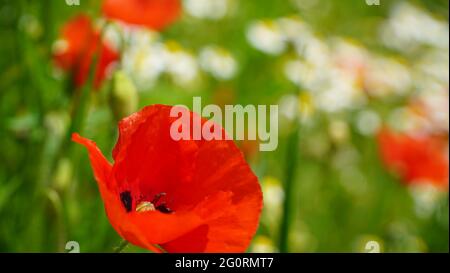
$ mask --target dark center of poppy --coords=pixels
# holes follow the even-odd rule
[[[173,212],[167,205],[163,198],[167,194],[163,192],[160,193],[156,194],[150,202],[149,201],[141,200],[136,204],[136,211],[140,212],[156,210],[160,211],[160,212],[168,214]],[[124,191],[120,193],[120,199],[123,205],[127,212],[128,212],[132,211],[133,205],[133,199],[130,191]]]
[[[132,201],[131,192],[129,191],[125,191],[121,193],[120,194],[120,199],[127,212],[130,212],[132,209]]]
[[[152,203],[156,206],[155,209],[163,213],[171,213],[172,211],[167,205],[165,201],[160,201],[163,199],[160,199],[166,196],[166,193],[162,192],[154,196],[154,198],[152,201]]]

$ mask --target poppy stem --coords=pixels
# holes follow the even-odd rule
[[[150,249],[155,253],[165,253],[165,252],[162,248],[157,245],[151,245]]]
[[[114,250],[115,253],[121,253],[129,244],[129,242],[125,240],[122,240],[120,243]]]
[[[129,244],[129,242],[125,240],[122,240],[118,246],[114,248],[114,252],[117,253],[121,253]],[[157,246],[159,245],[151,245],[150,244],[149,249],[155,253],[164,253],[164,250],[159,247]]]

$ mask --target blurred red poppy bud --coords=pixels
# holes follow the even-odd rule
[[[53,57],[57,66],[71,74],[75,86],[80,87],[85,84],[88,79],[94,59],[96,60],[96,65],[93,85],[97,90],[106,76],[108,68],[119,59],[119,54],[111,47],[102,40],[100,34],[93,26],[90,18],[85,15],[78,15],[70,20],[63,26],[60,39],[54,44]]]

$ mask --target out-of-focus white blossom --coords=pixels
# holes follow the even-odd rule
[[[208,72],[218,79],[227,80],[232,78],[236,74],[237,68],[237,63],[231,53],[224,49],[216,46],[207,46],[200,51],[199,58],[200,65],[202,69]]]
[[[391,15],[382,28],[382,38],[387,38],[386,45],[403,50],[424,45],[424,51],[413,60],[392,58],[373,54],[361,44],[346,38],[336,37],[322,39],[298,16],[281,17],[273,20],[257,21],[251,24],[247,32],[247,37],[252,46],[268,54],[277,55],[284,52],[288,45],[292,45],[295,52],[286,54],[283,69],[284,76],[301,90],[308,90],[312,108],[330,114],[351,110],[358,110],[371,99],[388,99],[392,96],[402,98],[409,96],[409,106],[392,112],[387,122],[396,129],[416,133],[444,133],[449,131],[448,90],[449,80],[448,25],[434,18],[426,12],[406,3],[401,3],[395,7]],[[363,111],[358,114],[354,121],[357,130],[364,135],[373,135],[378,131],[383,122],[378,114],[373,111]],[[297,96],[285,96],[280,101],[280,126],[288,128],[289,122],[301,112]]]
[[[145,90],[151,88],[156,82],[162,74],[168,74],[173,81],[177,84],[185,87],[192,86],[200,77],[200,67],[207,72],[219,80],[228,80],[235,76],[238,67],[235,58],[225,49],[215,46],[206,46],[199,52],[198,57],[193,53],[183,47],[175,41],[163,41],[160,37],[158,33],[141,28],[125,26],[120,26],[125,42],[123,49],[122,65],[127,74],[132,77],[139,90]],[[114,39],[114,28],[109,35]]]
[[[282,183],[277,179],[273,177],[265,177],[262,182],[262,188],[264,199],[264,209],[262,216],[262,222],[270,228],[272,232],[276,232],[279,227],[280,220],[282,215],[282,207],[285,195]]]
[[[281,183],[278,179],[271,177],[266,177],[263,182],[263,192],[265,197],[264,200],[266,206],[273,207],[278,207],[282,205],[284,198],[284,191]]]
[[[120,41],[121,47],[123,51],[122,61],[121,65],[126,74],[130,76],[137,86],[138,90],[147,90],[151,88],[164,70],[165,70],[165,60],[163,54],[164,50],[164,46],[159,40],[159,35],[155,32],[150,31],[142,28],[132,27],[116,24],[114,28],[107,29],[106,33],[110,33],[106,37],[106,39],[114,40],[117,35],[124,35],[123,41]]]
[[[440,133],[444,132],[448,133],[449,129],[449,99],[448,86],[446,90],[443,86],[438,85],[433,87],[430,86],[423,92],[418,96],[418,100],[421,104],[425,113],[424,114],[427,118],[431,125],[432,129]]]
[[[426,183],[416,182],[409,188],[415,204],[415,211],[418,216],[423,218],[427,218],[433,213],[437,206],[438,202],[441,198],[445,197],[446,193],[432,185],[432,183]]]
[[[302,126],[308,125],[312,120],[313,115],[315,111],[315,108],[312,94],[306,91],[302,91],[297,95],[291,94],[282,96],[278,102],[279,108],[279,113],[278,117],[279,121],[279,127],[282,134],[289,132],[292,126],[294,121],[302,123]]]
[[[356,80],[352,75],[346,74],[343,71],[330,66],[315,66],[301,60],[294,60],[286,62],[284,69],[284,73],[288,79],[300,87],[310,90],[315,104],[318,108],[327,112],[335,112],[347,109],[352,109],[361,106],[365,101],[365,96],[361,89],[360,89]]]
[[[442,20],[438,20],[426,12],[416,7],[405,1],[403,1],[393,9],[390,17],[381,28],[380,31],[381,40],[388,46],[403,51],[410,51],[414,50],[421,45],[427,45],[445,49],[448,49],[449,43],[449,28],[448,23]]]
[[[299,103],[298,98],[296,95],[292,94],[288,94],[281,97],[278,103],[279,109],[279,129],[282,135],[283,134],[287,134],[290,130],[292,128],[293,122],[298,116],[299,110]]]
[[[443,84],[449,85],[449,49],[445,50],[432,50],[428,52],[420,59],[416,65],[418,70],[422,73],[423,80],[431,78]]]
[[[297,16],[292,16],[288,17],[283,17],[278,19],[277,22],[280,28],[280,30],[285,40],[294,43],[292,44],[300,43],[305,40],[309,39],[312,35],[309,25],[304,22]]]
[[[251,252],[254,253],[273,253],[278,251],[274,243],[269,237],[261,235],[259,235],[254,238],[251,248]]]
[[[274,55],[278,55],[282,53],[286,48],[286,39],[282,32],[280,25],[276,21],[270,20],[266,20],[262,21],[258,21],[254,22],[248,27],[246,35],[248,40],[253,47],[259,50],[268,54]]]
[[[143,45],[154,43],[160,41],[161,38],[159,33],[154,31],[152,31],[146,28],[139,27],[127,25],[122,25],[122,30],[125,36],[124,38],[127,42],[129,44],[134,45],[132,44]]]
[[[164,51],[162,43],[156,43],[149,45],[145,46],[141,46],[135,45],[130,48],[124,52],[122,65],[124,69],[133,79],[140,90],[145,89],[152,87],[160,75],[165,69],[165,61],[162,54]]]
[[[111,23],[107,25],[106,24],[104,31],[102,35],[102,39],[109,45],[116,49],[118,49],[122,48],[123,44],[123,40],[121,36],[123,35],[124,31],[124,25],[119,23]]]
[[[184,86],[190,85],[199,75],[199,71],[197,59],[194,54],[192,54],[175,42],[171,41],[165,42],[161,40],[158,33],[141,28],[123,26],[125,44],[123,48],[122,66],[124,70],[133,80],[136,84],[139,90],[145,90],[151,88],[156,82],[162,74],[168,74],[175,83]]]
[[[298,101],[297,96],[293,95],[285,95],[280,99],[279,104],[278,102],[279,108],[280,116],[284,117],[290,120],[293,120],[296,116],[298,112]]]
[[[407,132],[411,134],[415,134],[427,132],[431,130],[430,125],[426,118],[415,111],[410,107],[400,107],[391,112],[387,120],[389,127],[394,129],[398,131]]]
[[[183,49],[177,44],[174,42],[166,43],[164,57],[165,55],[167,73],[172,77],[173,81],[179,85],[184,86],[192,84],[196,80],[199,75],[199,69],[196,57],[194,55]]]
[[[330,69],[329,73],[330,73],[328,80],[324,82],[324,86],[315,95],[315,101],[318,108],[327,112],[336,112],[344,110],[353,109],[360,107],[365,103],[365,96],[358,87],[355,81],[351,77],[347,76],[338,70]]]
[[[284,73],[289,80],[293,83],[299,86],[309,89],[314,89],[314,85],[317,75],[317,71],[315,67],[303,61],[298,59],[296,59],[287,61],[284,67]]]
[[[230,9],[230,0],[183,0],[184,8],[188,14],[194,17],[202,19],[206,19],[217,20],[222,18],[226,16]]]
[[[393,94],[400,95],[406,94],[412,86],[412,79],[411,74],[407,66],[401,63],[397,60],[379,57],[374,57],[370,59],[367,71],[365,74],[365,87],[370,94],[377,97],[380,97]]]
[[[356,130],[363,135],[369,136],[373,135],[378,132],[381,126],[381,119],[377,113],[373,111],[369,110],[364,110],[357,114],[356,119]]]
[[[302,57],[308,62],[316,66],[321,67],[329,65],[330,59],[331,59],[329,46],[323,41],[321,39],[311,36],[312,37],[307,37],[303,40],[297,41],[296,46],[296,50],[298,55]]]
[[[363,47],[354,42],[347,39],[336,38],[331,41],[333,42],[332,53],[333,65],[337,66],[341,70],[342,70],[348,75],[359,81],[367,68],[367,66],[370,56],[367,50]]]
[[[67,41],[68,40],[62,39],[57,39],[52,45],[52,53],[55,55],[60,55],[64,53],[68,50],[69,45]]]
[[[349,137],[349,130],[347,122],[343,120],[338,120],[336,119],[331,121],[329,125],[328,130],[331,140],[332,140],[337,143],[341,143],[346,141]]]

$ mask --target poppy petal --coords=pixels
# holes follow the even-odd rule
[[[262,194],[257,179],[253,174],[240,153],[232,141],[208,141],[203,144],[197,155],[195,164],[197,168],[192,183],[183,188],[179,188],[179,192],[186,192],[190,186],[189,194],[183,201],[187,203],[198,202],[198,198],[216,191],[229,191],[233,192],[231,204],[223,204],[221,209],[225,211],[220,217],[207,222],[207,228],[202,226],[196,230],[162,246],[169,252],[241,252],[245,251],[258,226],[260,213],[262,209]],[[197,239],[192,241],[194,234]]]
[[[180,184],[190,180],[191,175],[194,165],[193,159],[198,149],[198,143],[191,141],[176,141],[171,138],[170,133],[170,128],[172,123],[175,118],[170,118],[170,112],[171,106],[155,105],[143,109],[139,112],[121,121],[119,125],[120,136],[116,146],[113,152],[115,162],[113,170],[114,176],[122,190],[130,190],[136,194],[137,198],[141,195],[145,195],[149,198],[159,193],[163,192],[167,193],[167,197],[169,202],[174,199],[172,193]],[[135,164],[140,161],[143,164]]]
[[[438,139],[428,136],[412,136],[402,133],[393,132],[386,128],[379,133],[378,138],[380,153],[382,159],[388,168],[392,170],[398,174],[406,184],[426,182],[430,182],[439,188],[448,189],[449,165],[448,159],[444,154],[441,143]]]
[[[119,20],[131,24],[142,25],[155,30],[159,30],[171,23],[178,17],[181,10],[181,6],[178,0],[105,0],[103,3],[102,9],[105,16],[110,18]]]
[[[128,219],[132,229],[127,231],[133,232],[136,234],[140,233],[141,243],[145,241],[144,246],[151,244],[163,244],[176,239],[204,224],[221,217],[226,211],[221,209],[223,205],[227,205],[231,204],[231,193],[220,192],[210,198],[206,199],[191,210],[185,211],[179,211],[169,214],[165,214],[158,211],[150,211],[141,213],[137,212],[130,213]]]
[[[59,52],[55,52],[53,57],[57,66],[72,73],[73,81],[78,88],[87,82],[95,54],[99,54],[96,68],[96,72],[94,80],[94,86],[97,91],[101,84],[106,77],[107,71],[109,66],[119,59],[119,55],[114,49],[101,39],[99,31],[95,29],[90,18],[88,16],[81,14],[68,21],[63,28],[61,35],[61,39],[65,41],[65,47]]]
[[[89,17],[82,14],[73,18],[65,24],[61,32],[61,39],[63,39],[65,46],[61,52],[55,52],[54,57],[56,64],[60,67],[66,70],[71,70],[75,68],[80,57],[83,53],[87,51],[89,45],[95,38],[95,33],[94,33],[91,21]]]
[[[116,196],[114,190],[113,180],[110,179],[112,167],[94,142],[88,139],[82,137],[78,134],[75,133],[71,135],[73,141],[86,147],[88,151],[91,164],[105,208],[106,213],[113,227],[121,234],[121,222],[126,223],[125,218],[125,214],[119,200]]]
[[[257,229],[262,206],[262,193],[257,179],[246,162],[243,156],[232,140],[174,140],[170,133],[172,125],[179,118],[170,116],[173,107],[162,105],[149,106],[121,121],[119,125],[120,136],[113,152],[114,164],[112,168],[108,165],[108,175],[95,174],[98,180],[106,179],[110,187],[102,195],[108,217],[113,227],[123,238],[136,245],[153,250],[158,243],[168,252],[240,252],[245,251]],[[97,166],[106,161],[94,143],[75,135],[76,141],[88,147],[91,159],[101,163],[92,163],[95,173]],[[138,204],[150,201],[155,210],[137,211]],[[193,130],[192,120],[199,115],[185,110],[189,115],[189,129]],[[126,192],[127,202],[121,197]],[[207,121],[200,118],[202,125]],[[164,211],[157,208],[164,205]],[[223,136],[225,131],[220,127]]]
[[[94,175],[101,189],[106,189],[108,186],[109,179],[111,172],[112,166],[104,156],[100,150],[95,143],[91,140],[85,138],[76,133],[72,134],[73,141],[82,145],[86,147],[89,153],[89,156]]]

